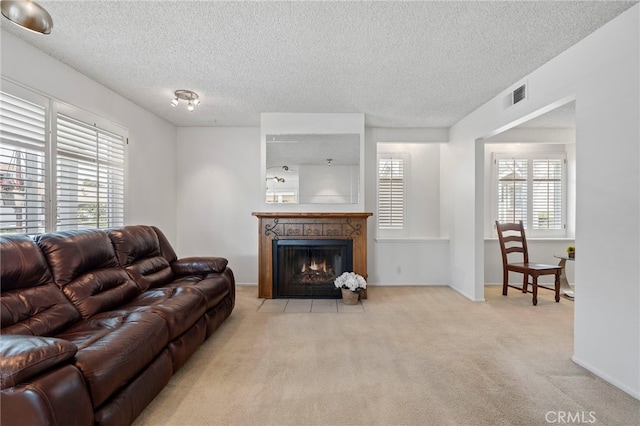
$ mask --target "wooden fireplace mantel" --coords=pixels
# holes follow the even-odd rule
[[[273,268],[272,245],[274,240],[289,239],[325,239],[329,237],[333,239],[348,239],[353,240],[353,271],[367,279],[367,219],[373,214],[368,212],[358,213],[315,213],[283,212],[271,213],[255,212],[251,214],[259,218],[259,251],[258,260],[259,264],[258,289],[258,298],[273,298]]]

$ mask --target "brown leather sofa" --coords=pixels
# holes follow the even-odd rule
[[[24,235],[0,235],[0,326],[0,370],[1,374],[0,421],[1,425],[129,425],[169,381],[172,376],[232,312],[235,301],[235,280],[225,258],[197,257],[179,259],[161,231],[153,226],[128,226],[109,230],[81,230],[42,234],[32,239]]]

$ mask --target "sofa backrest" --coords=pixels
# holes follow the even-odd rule
[[[112,244],[105,230],[90,229],[92,230],[75,230],[43,234],[38,236],[34,239],[42,251],[49,265],[55,284],[62,289],[67,298],[73,303],[84,318],[88,318],[97,313],[114,309],[128,302],[141,293],[140,289],[128,275],[125,270],[120,267]]]
[[[26,235],[20,234],[0,236],[0,287],[2,296],[0,300],[0,323],[3,334],[19,334],[43,336],[51,336],[73,324],[81,319],[81,315],[55,284],[44,256],[34,241]]]
[[[158,238],[160,246],[161,254],[170,264],[177,260],[177,256],[174,250],[166,237],[160,229],[154,226],[151,226]]]
[[[126,269],[129,274],[143,291],[147,289],[164,285],[174,280],[174,274],[169,263],[175,260],[175,253],[164,236],[164,251],[157,233],[151,226],[141,225],[137,225],[114,229],[109,229],[108,234],[113,244],[120,266]],[[164,257],[163,252],[170,256],[173,252],[173,259]]]

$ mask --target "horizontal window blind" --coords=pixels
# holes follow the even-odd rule
[[[508,222],[512,223],[522,220],[526,229],[527,226],[528,166],[528,159],[498,159],[496,163],[498,171],[498,220],[501,222]]]
[[[64,115],[57,114],[57,214],[58,230],[97,227],[101,228],[124,225],[124,138],[120,136]]]
[[[532,162],[533,175],[532,188],[532,221],[533,229],[562,229],[563,225],[562,214],[562,179],[563,159],[534,159]]]
[[[45,182],[46,174],[45,160],[46,150],[46,111],[44,107],[13,96],[0,91],[0,233],[18,233],[37,234],[45,231],[47,198]]]
[[[378,176],[379,180],[378,189],[378,225],[379,229],[404,229],[405,186],[404,175],[404,160],[400,158],[381,158],[379,161]]]

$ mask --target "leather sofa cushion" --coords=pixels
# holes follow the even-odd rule
[[[127,303],[140,294],[140,289],[127,274],[124,270],[117,268],[110,268],[106,269],[100,269],[83,275],[66,285],[63,290],[65,294],[77,308],[83,318],[88,318],[98,313],[117,309],[122,305]]]
[[[129,312],[115,311],[97,315],[75,325],[57,337],[74,343],[78,348],[74,363],[81,371],[89,388],[94,408],[99,407],[112,395],[135,377],[162,351],[168,342],[168,332],[164,320],[156,315],[144,312]]]
[[[89,230],[75,230],[43,234],[36,237],[35,241],[44,253],[56,283],[59,287],[63,287],[77,278],[96,269],[116,268],[118,264],[112,244],[106,232],[101,230],[93,229]]]
[[[138,295],[141,291],[124,270],[119,267],[111,241],[105,231],[92,229],[94,230],[77,230],[46,234],[36,237],[36,241],[47,259],[56,284],[61,288],[66,296],[75,306],[84,318],[88,318],[98,313],[112,310],[130,301]]]
[[[189,275],[204,275],[211,272],[223,272],[226,268],[228,263],[227,259],[219,257],[192,257],[188,258],[183,258],[173,262],[171,266],[175,273],[180,276]]]
[[[32,288],[3,292],[0,301],[0,322],[2,326],[2,334],[21,335],[51,336],[79,321],[81,317],[78,311],[53,283]]]
[[[136,225],[115,229],[108,230],[109,237],[113,243],[118,260],[120,265],[124,267],[139,259],[151,257],[156,257],[161,255],[159,241],[157,235],[150,226],[140,225]]]
[[[30,288],[54,282],[45,259],[40,250],[33,240],[26,235],[17,234],[11,235],[0,236],[0,281],[2,284],[2,292],[22,288]]]
[[[125,267],[125,269],[142,290],[144,290],[155,287],[158,287],[171,282],[174,278],[174,274],[168,262],[162,256],[157,256],[136,261],[132,264]]]
[[[0,382],[2,389],[14,386],[39,374],[51,367],[73,358],[77,350],[76,344],[63,340],[49,337],[1,335],[0,340]]]
[[[162,256],[160,242],[157,234],[151,226],[137,225],[109,230],[108,234],[113,243],[119,263],[124,268],[143,291],[149,288],[158,287],[171,282],[175,277],[167,259]]]
[[[26,235],[6,235],[0,237],[0,283],[2,294],[0,301],[0,323],[3,334],[18,334],[50,336],[62,329],[80,320],[80,315],[76,309],[59,290],[53,283],[53,279],[44,256],[34,241]]]
[[[162,317],[167,324],[170,341],[178,337],[188,330],[204,315],[206,308],[206,303],[202,293],[195,289],[191,288],[169,287],[163,287],[148,290],[144,292],[128,304],[122,307],[122,309],[135,311],[150,312]]]
[[[188,286],[198,290],[202,293],[206,301],[206,310],[210,309],[214,307],[229,293],[230,285],[226,277],[221,274],[213,273],[203,279],[195,276],[185,277],[177,280],[172,283],[171,286],[182,287]]]

